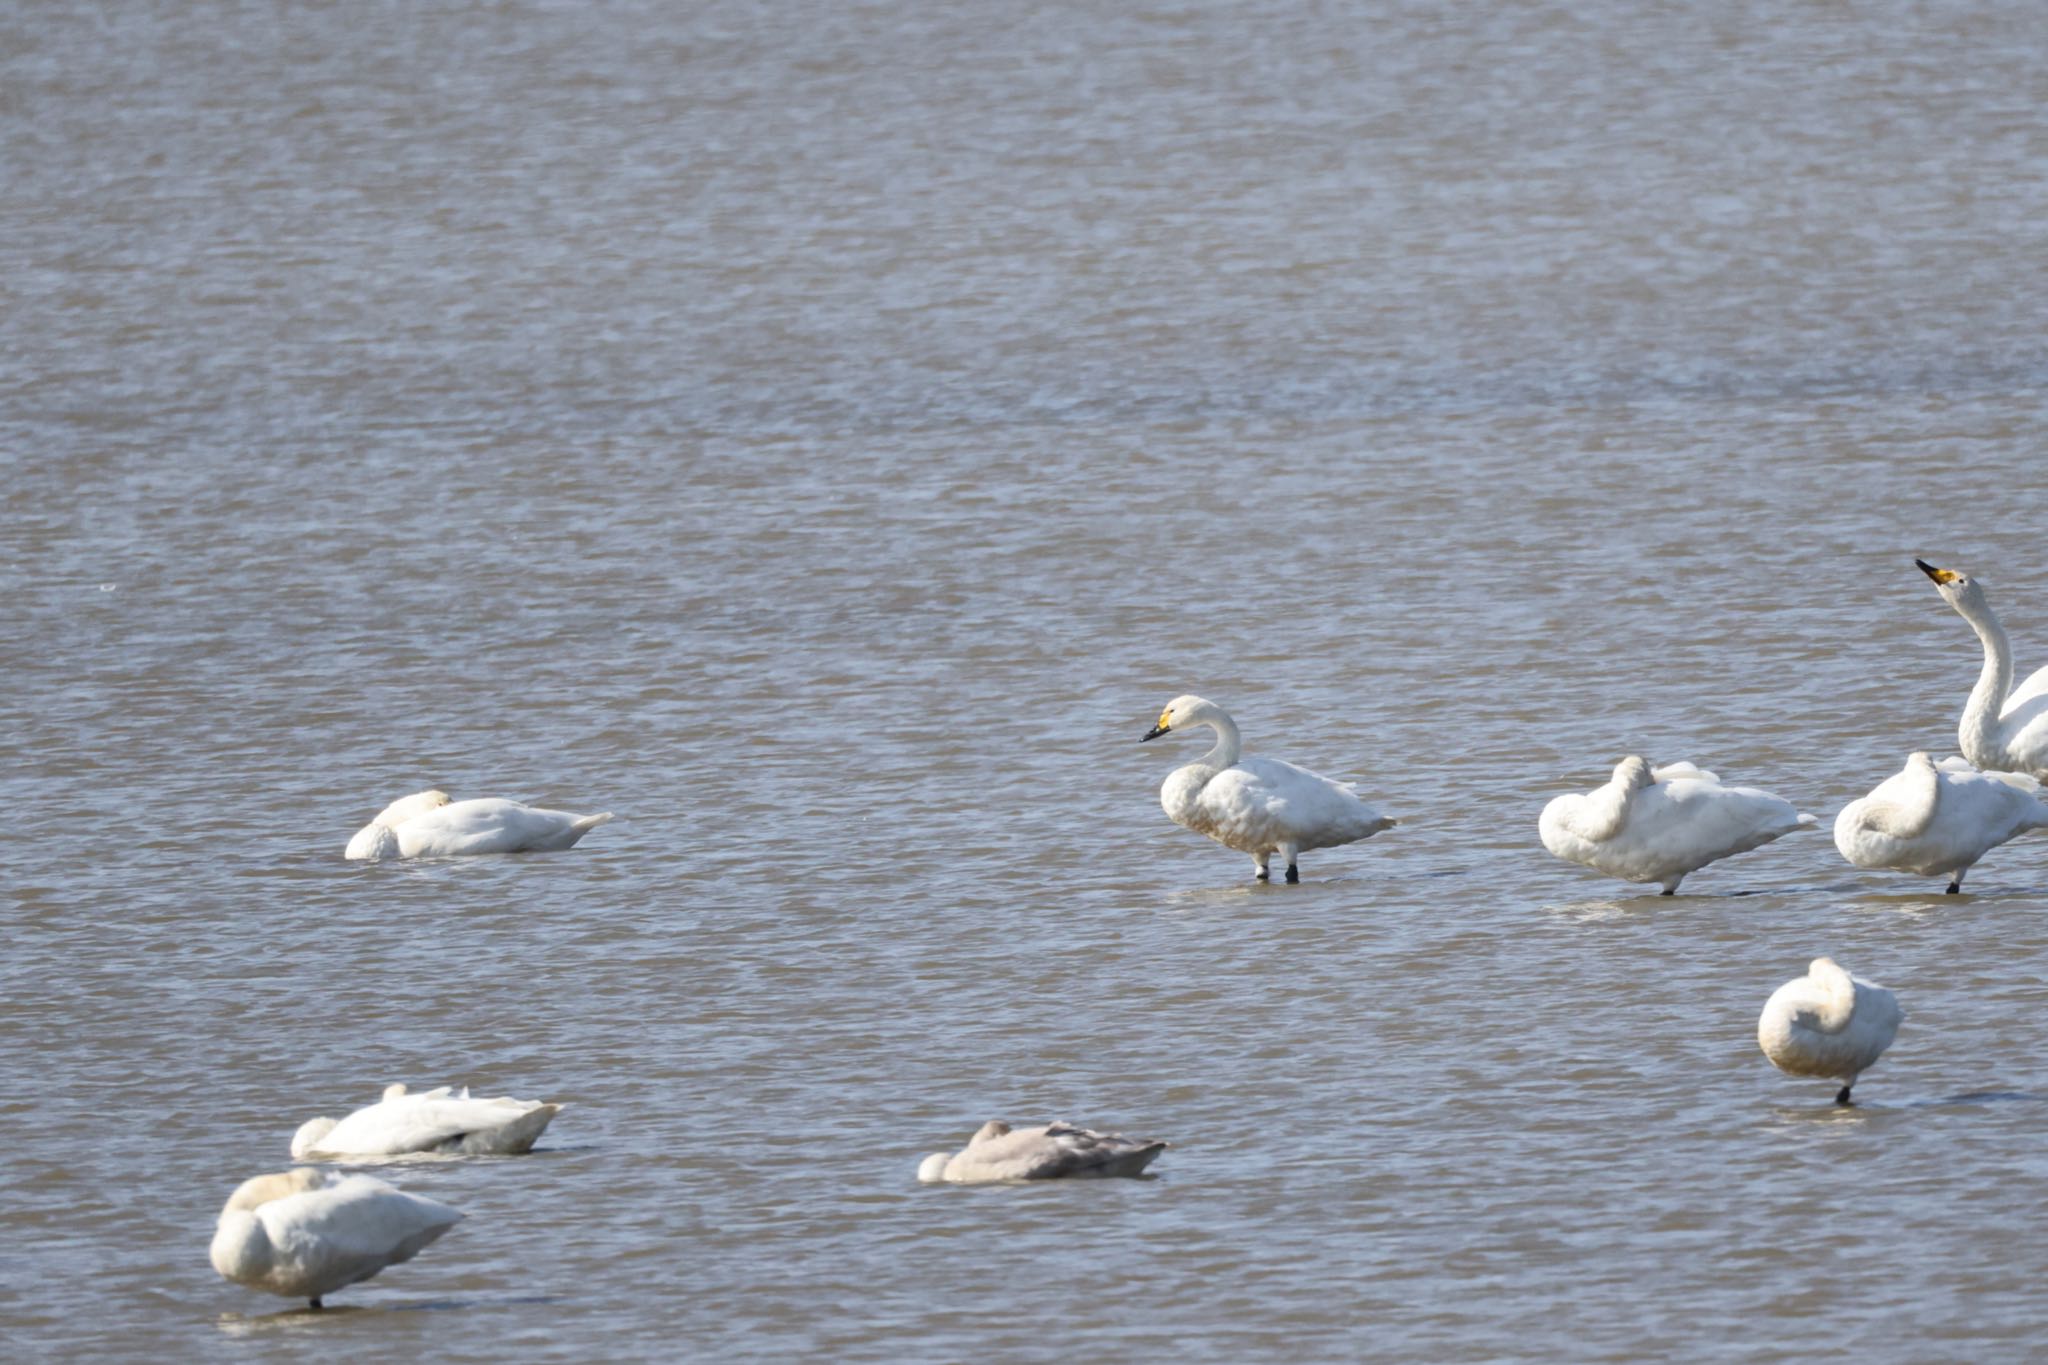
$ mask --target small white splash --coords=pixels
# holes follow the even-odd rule
[[[114,583],[103,583],[98,586],[98,590],[103,593],[110,593],[116,591],[118,585]]]

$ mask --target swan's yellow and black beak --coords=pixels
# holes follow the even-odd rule
[[[1146,742],[1166,734],[1170,732],[1169,716],[1163,712],[1157,723],[1146,735],[1141,738],[1140,742]]]
[[[1914,563],[1938,585],[1945,585],[1958,579],[1962,576],[1952,571],[1937,568],[1923,560],[1916,558]]]

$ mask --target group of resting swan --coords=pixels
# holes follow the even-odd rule
[[[1959,726],[1963,756],[1936,762],[1923,752],[1836,817],[1836,847],[1855,866],[1950,877],[1950,893],[1983,853],[2029,829],[2048,826],[2039,780],[2048,774],[2048,667],[2015,688],[2007,635],[1974,579],[1915,560],[1984,642],[1985,663]],[[371,1177],[304,1166],[243,1181],[222,1210],[211,1248],[212,1264],[228,1280],[320,1306],[323,1296],[412,1257],[463,1218],[458,1211]],[[1630,755],[1593,792],[1557,796],[1541,812],[1538,832],[1552,854],[1628,881],[1660,884],[1668,896],[1691,871],[1818,823],[1785,800],[1752,787],[1730,787],[1688,762],[1657,767]],[[1273,854],[1282,857],[1286,882],[1298,883],[1301,852],[1356,842],[1395,825],[1346,784],[1279,760],[1243,757],[1239,729],[1220,706],[1185,694],[1169,702],[1144,740],[1206,726],[1217,740],[1201,759],[1172,771],[1161,788],[1161,805],[1173,821],[1253,858],[1256,879],[1266,882]],[[379,1102],[343,1117],[310,1119],[291,1140],[294,1161],[355,1160],[419,1153],[516,1154],[529,1150],[562,1106],[392,1085]],[[1789,1075],[1839,1080],[1838,1105],[1892,1041],[1903,1015],[1893,993],[1821,957],[1771,995],[1758,1021],[1757,1042],[1770,1061]],[[611,815],[584,816],[501,800],[455,800],[429,790],[392,803],[349,842],[346,857],[366,860],[566,849]],[[934,1152],[917,1167],[920,1182],[972,1183],[1140,1174],[1169,1144],[1056,1123],[1020,1129],[992,1119],[958,1153]]]
[[[1947,601],[1973,626],[1985,646],[1985,662],[1958,729],[1964,756],[1935,761],[1925,752],[1910,754],[1903,769],[1842,810],[1833,824],[1836,847],[1856,867],[1949,877],[1948,892],[1959,892],[1964,875],[1989,850],[2048,821],[2040,780],[2048,775],[2048,667],[2037,671],[2015,690],[2008,638],[1975,579],[1916,560]],[[1753,787],[1723,786],[1716,775],[1683,761],[1658,767],[1633,754],[1616,765],[1607,783],[1588,792],[1560,795],[1544,806],[1537,825],[1544,847],[1557,856],[1626,881],[1660,884],[1669,896],[1692,871],[1818,823],[1778,796]],[[1397,824],[1359,797],[1351,786],[1280,760],[1242,757],[1240,730],[1221,706],[1186,694],[1170,702],[1144,740],[1203,726],[1215,732],[1216,744],[1205,756],[1170,773],[1161,788],[1161,805],[1171,820],[1253,858],[1256,879],[1266,882],[1274,853],[1284,858],[1286,882],[1299,882],[1299,852],[1356,842]]]

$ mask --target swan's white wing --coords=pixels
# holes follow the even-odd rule
[[[1215,812],[1219,825],[1227,825],[1242,843],[1231,842],[1233,847],[1272,847],[1291,842],[1305,850],[1352,842],[1391,824],[1347,785],[1277,759],[1247,758],[1218,774],[1201,792],[1201,803]]]
[[[1639,792],[1619,840],[1659,856],[1671,872],[1692,870],[1707,863],[1760,846],[1803,826],[1797,811],[1788,801],[1752,787],[1723,787],[1711,782],[1683,778]]]
[[[1651,776],[1655,782],[1665,782],[1683,779],[1695,780],[1711,784],[1718,784],[1720,780],[1716,773],[1698,768],[1694,763],[1681,761],[1652,769]]]
[[[315,1150],[332,1155],[400,1155],[459,1146],[464,1151],[525,1151],[560,1107],[507,1098],[475,1099],[454,1097],[447,1086],[422,1095],[405,1095],[357,1110],[342,1120],[315,1145]],[[523,1139],[524,1147],[491,1142],[492,1135],[509,1130],[512,1142]]]
[[[395,831],[404,857],[445,856],[562,848],[574,843],[583,831],[609,818],[609,814],[588,817],[566,812],[531,807],[515,801],[487,798],[456,802],[418,815],[398,826]]]
[[[406,1193],[372,1177],[358,1174],[333,1177],[326,1186],[265,1203],[254,1211],[269,1237],[276,1263],[272,1279],[295,1286],[289,1292],[317,1296],[373,1276],[383,1268],[409,1259],[463,1217],[444,1203]]]

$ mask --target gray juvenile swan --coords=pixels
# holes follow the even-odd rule
[[[1357,795],[1351,786],[1280,760],[1242,757],[1238,727],[1221,707],[1200,697],[1185,694],[1170,701],[1141,743],[1184,729],[1207,726],[1218,741],[1200,760],[1172,771],[1161,787],[1161,805],[1171,820],[1230,848],[1253,856],[1256,880],[1269,881],[1268,860],[1276,852],[1284,858],[1286,882],[1299,883],[1298,856],[1301,851],[1352,843],[1395,825]]]
[[[1079,1177],[1136,1176],[1169,1145],[1162,1141],[1132,1139],[1119,1134],[1107,1134],[1057,1121],[1044,1126],[1015,1129],[1001,1120],[991,1120],[975,1133],[965,1149],[957,1153],[936,1152],[919,1163],[918,1178],[922,1182],[977,1183]]]

